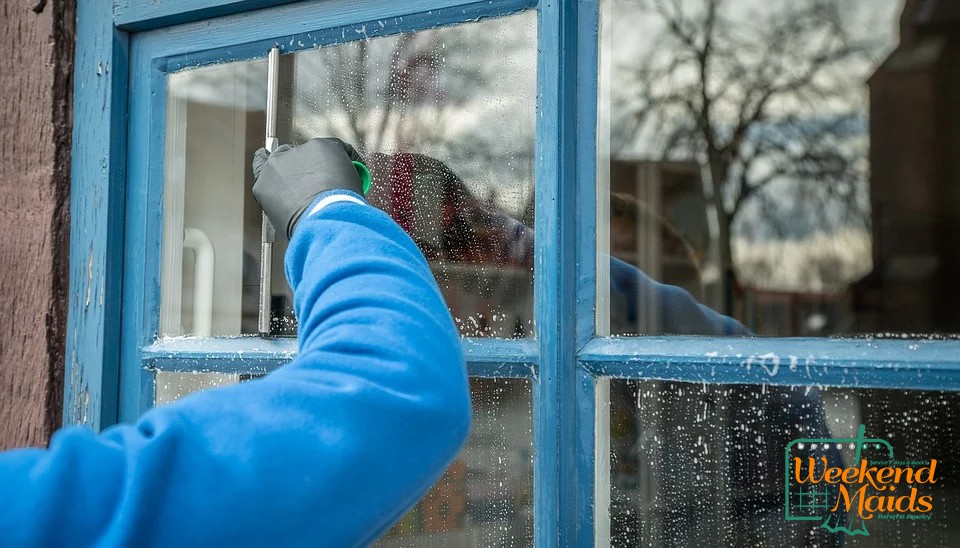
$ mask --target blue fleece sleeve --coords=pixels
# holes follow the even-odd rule
[[[0,454],[0,546],[345,546],[366,544],[377,538],[436,481],[464,442],[470,419],[468,386],[458,335],[425,260],[413,242],[385,213],[364,204],[337,201],[300,220],[285,259],[300,324],[298,356],[288,365],[260,380],[201,392],[146,413],[136,425],[115,426],[99,436],[84,428],[66,428],[55,435],[48,450],[30,449]]]
[[[615,257],[610,257],[611,325],[636,327],[642,310],[647,307],[657,311],[658,325],[655,332],[641,333],[645,335],[701,335],[724,336],[751,336],[750,332],[737,320],[719,313],[700,303],[687,291],[679,287],[660,283],[652,279],[641,270]]]

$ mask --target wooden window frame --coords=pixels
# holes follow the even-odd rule
[[[82,0],[78,5],[71,205],[70,292],[65,381],[64,424],[86,424],[98,431],[118,422],[133,421],[153,402],[155,371],[203,371],[244,374],[264,374],[286,363],[296,351],[294,340],[253,338],[158,340],[160,260],[162,173],[166,73],[186,67],[263,57],[275,42],[287,53],[337,41],[343,29],[378,20],[376,35],[396,34],[533,9],[538,12],[534,305],[535,338],[526,340],[462,339],[471,376],[525,378],[532,382],[534,426],[534,529],[536,546],[589,546],[606,538],[608,527],[603,478],[595,453],[607,450],[603,425],[608,378],[651,379],[706,382],[960,391],[960,340],[782,339],[683,337],[602,338],[596,336],[597,212],[597,87],[599,8],[597,0],[409,0],[402,2],[371,0],[114,0]],[[779,355],[777,375],[746,362]]]

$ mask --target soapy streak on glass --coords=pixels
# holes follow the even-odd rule
[[[533,218],[533,162],[536,67],[536,14],[531,11],[496,19],[309,50],[281,57],[278,137],[282,143],[299,143],[316,136],[337,136],[357,146],[373,173],[374,185],[367,199],[389,213],[407,230],[428,257],[460,330],[466,336],[511,338],[532,336],[532,228]],[[186,70],[170,75],[165,158],[164,245],[161,309],[161,335],[195,335],[196,277],[212,274],[196,270],[194,249],[181,246],[179,236],[187,226],[207,234],[215,249],[212,336],[256,333],[256,290],[260,235],[255,220],[259,210],[251,194],[250,156],[262,143],[265,97],[265,62],[259,60]],[[295,336],[296,326],[282,264],[286,243],[279,238],[274,250],[273,336]]]
[[[833,388],[726,385],[612,379],[610,390],[610,495],[611,545],[621,546],[667,546],[840,546],[870,540],[870,546],[952,547],[960,535],[960,526],[948,517],[960,496],[956,462],[960,462],[960,393]],[[866,426],[866,437],[887,440],[894,448],[896,460],[937,460],[938,485],[922,486],[922,494],[932,494],[934,505],[931,522],[872,519],[867,524],[870,536],[858,542],[819,528],[821,521],[784,521],[784,451],[792,440],[804,438],[856,438],[860,423]],[[826,456],[832,465],[852,466],[856,452],[848,445],[796,448],[796,457]],[[821,515],[845,521],[852,530],[860,523],[851,515],[825,513]],[[877,453],[862,453],[862,457],[877,458]]]

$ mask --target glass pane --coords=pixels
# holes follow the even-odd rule
[[[600,331],[616,335],[666,334],[810,336],[960,333],[960,294],[954,282],[960,272],[960,249],[952,240],[960,225],[959,165],[953,160],[960,119],[952,114],[958,97],[952,82],[960,71],[944,37],[958,25],[951,2],[808,0],[674,0],[603,0],[599,116],[599,258]]]
[[[956,546],[960,535],[960,525],[950,518],[960,496],[960,478],[956,464],[960,458],[960,393],[889,390],[694,384],[673,382],[612,380],[610,392],[610,511],[612,544],[618,546],[870,546],[939,547]],[[905,476],[881,490],[868,486],[863,495],[866,510],[861,518],[857,494],[861,484],[809,484],[807,459],[812,457],[818,464],[814,473],[825,474],[824,462],[830,467],[851,468],[865,458],[870,467],[912,466],[917,471],[936,459],[933,483],[907,481]],[[905,497],[899,511],[876,511],[879,497]],[[924,514],[920,502],[910,508],[911,489],[916,488],[915,501],[928,496],[933,510]],[[790,514],[811,520],[786,520],[785,492],[790,492]],[[785,459],[790,458],[789,486],[785,481]],[[802,483],[797,483],[795,458],[799,458]],[[868,442],[856,442],[861,424]],[[850,536],[838,527],[870,533]],[[844,491],[853,503],[847,512]],[[789,445],[803,437],[811,440]],[[825,522],[837,532],[821,527]]]
[[[246,376],[241,379],[241,375],[204,372],[199,371],[182,373],[174,372],[157,371],[154,378],[155,390],[154,405],[158,406],[173,402],[191,393],[206,389],[235,384],[243,380],[247,380],[251,377]]]
[[[382,547],[461,546],[492,547],[533,547],[533,452],[531,394],[529,381],[518,379],[488,379],[472,378],[471,383],[473,422],[466,446],[438,483],[377,545]]]
[[[381,547],[462,546],[521,548],[533,546],[533,456],[531,390],[529,381],[522,379],[491,379],[471,378],[473,421],[466,445],[436,485],[376,544]],[[249,380],[251,376],[208,373],[180,373],[156,372],[156,405],[172,402],[194,391]]]
[[[470,337],[526,337],[532,335],[533,161],[536,91],[536,14],[525,12],[507,17],[314,49],[281,56],[278,136],[281,143],[299,143],[317,136],[337,136],[357,146],[372,171],[374,182],[368,200],[388,213],[413,237],[429,260],[461,332]],[[233,335],[257,332],[260,235],[259,209],[251,194],[250,156],[264,141],[265,61],[259,60],[182,71],[169,77],[165,160],[164,229],[161,329],[162,335]],[[282,262],[287,243],[280,235],[274,247],[272,336],[296,335],[291,292],[284,279]]]
[[[249,167],[251,155],[263,142],[266,64],[263,60],[202,68],[171,74],[168,79],[164,173],[164,192],[163,257],[161,283],[160,331],[162,335],[215,336],[257,332],[257,318],[260,244],[260,210],[252,195],[252,174]]]

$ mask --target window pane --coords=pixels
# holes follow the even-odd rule
[[[278,136],[282,143],[299,143],[318,136],[337,136],[357,146],[372,171],[374,182],[368,200],[390,214],[413,237],[428,258],[461,332],[467,336],[524,337],[532,335],[532,266],[533,162],[536,73],[536,13],[526,12],[507,17],[281,55]],[[164,228],[161,329],[162,335],[232,335],[257,332],[261,212],[251,194],[250,157],[264,143],[265,61],[259,60],[182,71],[169,77],[165,161]],[[291,292],[285,281],[282,262],[287,241],[280,234],[274,247],[272,336],[296,335]]]
[[[960,536],[960,526],[950,517],[960,495],[956,464],[960,458],[960,393],[889,390],[696,384],[672,382],[612,380],[610,394],[611,539],[615,546],[890,546],[941,547],[954,546]],[[860,424],[865,426],[865,437],[883,440],[892,446],[895,461],[937,461],[934,484],[898,483],[895,492],[868,490],[867,495],[909,495],[911,486],[918,488],[917,496],[931,496],[933,509],[924,520],[919,512],[902,512],[906,519],[897,519],[882,511],[870,519],[859,519],[857,501],[850,512],[830,512],[840,493],[837,487],[820,489],[831,508],[809,508],[825,503],[811,498],[811,485],[799,508],[799,486],[790,475],[791,513],[815,517],[810,521],[785,520],[785,452],[790,442],[802,438],[857,438]],[[851,467],[858,463],[854,443],[808,443],[791,447],[790,458],[826,458],[830,466]],[[868,443],[862,443],[861,454],[872,466],[881,466],[890,456]],[[870,536],[833,533],[819,526],[829,518],[832,526],[843,524],[853,531],[865,527]]]
[[[949,85],[960,71],[945,37],[960,27],[947,2],[776,0],[705,1],[603,0],[599,114],[600,307],[613,335],[672,334],[801,336],[960,333],[960,293],[954,281],[960,273],[960,249],[952,238],[960,226],[959,166],[953,159],[958,143],[957,86]],[[719,314],[735,318],[741,325],[726,321]]]
[[[472,378],[471,383],[473,422],[466,446],[438,483],[377,545],[384,547],[446,547],[450,546],[503,547],[533,547],[533,455],[531,394],[529,381],[520,379],[488,379]]]
[[[164,171],[164,192],[163,259],[161,281],[160,331],[162,335],[214,336],[256,332],[260,249],[260,210],[253,198],[250,157],[263,142],[266,64],[263,60],[195,69],[169,75],[168,82]]]
[[[472,378],[470,382],[473,413],[470,435],[465,446],[437,484],[377,544],[383,547],[431,546],[530,547],[533,541],[533,456],[531,390],[529,381],[522,379],[492,379]],[[212,373],[178,373],[158,372],[155,377],[157,405],[168,403],[195,391],[250,380],[249,376],[227,375]]]
[[[158,406],[173,402],[191,393],[201,390],[235,384],[241,381],[241,376],[236,374],[227,374],[208,372],[194,372],[184,373],[157,371],[154,378],[155,388],[154,405]],[[249,380],[249,375],[242,380]]]

